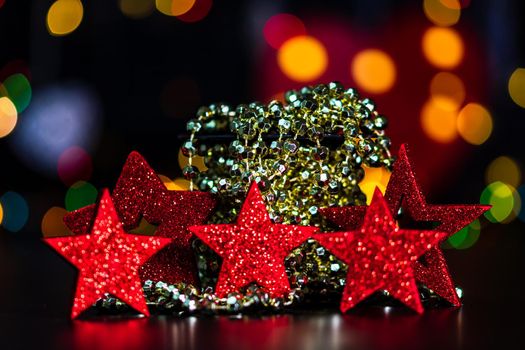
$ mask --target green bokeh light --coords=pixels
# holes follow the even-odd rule
[[[511,186],[499,181],[497,181],[488,185],[481,194],[480,202],[483,204],[493,205],[491,209],[485,213],[485,217],[492,222],[503,222],[507,217],[513,213],[515,202],[515,190]]]
[[[472,247],[476,243],[479,238],[481,226],[479,220],[475,220],[470,224],[462,229],[448,239],[447,242],[451,247],[458,249],[466,249]]]
[[[17,73],[10,76],[4,81],[3,86],[4,93],[7,93],[7,97],[9,97],[15,106],[18,112],[19,113],[23,112],[28,106],[31,100],[32,96],[32,91],[31,86],[27,78],[21,73]]]
[[[65,197],[65,206],[68,211],[73,211],[88,205],[95,203],[97,199],[98,193],[97,189],[91,184],[87,182],[83,181],[79,181],[72,185],[68,190]]]

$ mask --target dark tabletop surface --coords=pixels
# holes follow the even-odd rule
[[[515,222],[509,225],[490,225],[484,229],[477,244],[468,250],[447,250],[445,254],[456,282],[462,286],[465,294],[463,307],[432,309],[420,316],[404,308],[365,307],[343,315],[335,309],[327,310],[305,311],[297,314],[256,317],[224,316],[216,317],[204,316],[179,318],[163,316],[153,316],[149,318],[98,317],[74,321],[68,319],[75,282],[75,270],[40,241],[35,239],[24,239],[5,233],[0,236],[0,349],[161,349],[172,348],[205,349],[347,349],[505,349],[516,348],[522,341],[525,328],[522,282],[525,272],[525,232],[523,223]]]

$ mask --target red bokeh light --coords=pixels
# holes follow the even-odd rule
[[[83,149],[77,146],[73,146],[65,150],[58,159],[57,171],[60,178],[66,185],[70,186],[74,183],[81,180],[88,181],[92,174],[93,169],[91,156]]]
[[[192,8],[187,12],[182,15],[176,17],[185,22],[196,22],[201,20],[206,17],[211,9],[213,2],[212,0],[196,0],[196,1]]]
[[[306,35],[306,30],[305,26],[301,20],[295,16],[290,14],[282,13],[273,16],[266,22],[263,31],[264,37],[267,43],[273,48],[278,49],[287,40],[296,36]]]

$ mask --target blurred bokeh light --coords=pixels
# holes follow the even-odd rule
[[[3,83],[3,88],[7,95],[13,103],[17,109],[18,113],[22,113],[26,109],[30,103],[32,95],[32,91],[31,86],[27,78],[23,74],[17,73],[8,77]]]
[[[65,198],[65,208],[69,211],[73,211],[96,202],[98,196],[98,192],[96,188],[90,183],[85,181],[78,181],[69,188],[66,193]]]
[[[0,139],[10,134],[14,129],[17,123],[18,115],[16,107],[8,97],[0,97]]]
[[[384,193],[387,185],[390,178],[390,172],[385,168],[378,168],[364,167],[365,175],[363,179],[359,184],[359,186],[362,191],[367,197],[367,204],[370,204],[371,201],[376,188],[379,188],[382,193]]]
[[[476,220],[471,223],[452,236],[447,239],[446,243],[453,248],[458,249],[466,249],[472,247],[476,243],[479,238],[481,227],[480,220]]]
[[[391,57],[386,53],[377,49],[368,49],[360,52],[354,57],[351,66],[351,70],[352,76],[358,87],[367,92],[377,94],[386,92],[391,89],[395,82],[396,78],[396,67]]]
[[[460,78],[454,74],[447,72],[438,72],[432,79],[430,86],[430,93],[434,103],[444,110],[457,111],[464,101],[466,93],[464,84]]]
[[[156,6],[159,11],[166,15],[173,16],[179,16],[184,14],[188,12],[195,4],[195,0],[156,0]]]
[[[69,34],[75,30],[81,24],[84,14],[84,9],[81,0],[57,0],[50,7],[47,14],[47,27],[50,34],[57,36],[61,36]]]
[[[297,17],[291,14],[284,13],[280,13],[269,18],[264,25],[263,32],[266,42],[275,49],[279,49],[283,43],[292,38],[298,36],[303,36],[307,34],[304,23]]]
[[[13,149],[20,159],[27,164],[29,168],[55,177],[59,158],[68,147],[78,146],[88,151],[96,144],[100,130],[100,117],[99,102],[97,97],[89,88],[76,84],[66,84],[54,87],[50,87],[37,91],[30,106],[19,121],[17,131],[11,139]]]
[[[476,103],[469,103],[460,110],[457,120],[457,124],[458,132],[465,141],[474,145],[479,145],[485,142],[491,136],[493,125],[491,115],[487,109],[481,105]]]
[[[119,0],[119,7],[123,14],[130,18],[137,19],[144,18],[152,14],[155,8],[155,0]]]
[[[190,23],[197,22],[203,20],[207,16],[211,9],[213,4],[213,0],[195,0],[194,4],[187,12],[177,16],[177,20],[178,19],[184,22]],[[175,4],[176,0],[174,0]]]
[[[483,204],[487,204],[492,206],[492,208],[484,214],[489,221],[502,223],[506,221],[509,217],[512,218],[512,214],[517,212],[521,209],[519,206],[519,196],[516,190],[511,186],[500,181],[496,181],[488,185],[482,193],[480,202]]]
[[[423,106],[421,113],[421,122],[422,128],[426,135],[436,142],[447,143],[454,141],[457,136],[457,112],[453,110],[447,109],[442,107],[443,105],[433,99],[429,99]]]
[[[17,232],[21,230],[26,224],[28,220],[29,216],[29,207],[26,200],[21,195],[17,193],[12,191],[8,191],[0,197],[0,201],[3,211],[2,227],[9,231],[13,232]]]
[[[77,146],[67,148],[60,156],[58,160],[57,172],[60,178],[66,185],[70,186],[74,183],[81,180],[89,180],[92,174],[92,160],[90,155],[82,148]]]
[[[508,86],[508,90],[511,97],[514,102],[521,107],[525,108],[525,68],[517,68],[512,74],[509,80]]]
[[[199,171],[205,171],[208,169],[205,164],[204,161],[204,157],[197,155],[192,157],[192,165],[198,168]],[[189,164],[189,158],[187,157],[179,150],[178,157],[178,163],[180,168],[182,169]]]
[[[426,17],[435,24],[441,26],[450,26],[455,24],[459,21],[461,12],[461,8],[460,4],[458,0],[423,0],[423,6]]]
[[[70,235],[71,233],[65,224],[63,220],[64,216],[69,212],[65,209],[60,207],[52,207],[47,211],[42,219],[41,225],[41,229],[43,237],[56,237]]]
[[[324,46],[319,40],[311,36],[298,36],[290,39],[281,45],[278,51],[278,64],[285,75],[292,80],[299,82],[310,82],[319,78],[326,71],[328,64],[328,55]]]
[[[449,28],[435,27],[431,27],[424,33],[422,41],[423,53],[430,63],[439,68],[448,69],[456,67],[462,60],[464,53],[464,49],[463,42],[459,34],[454,30]]]
[[[509,184],[514,187],[518,187],[520,185],[522,178],[521,169],[517,162],[513,159],[507,156],[500,156],[493,160],[489,165],[486,172],[486,179],[487,183],[490,183],[498,181]]]

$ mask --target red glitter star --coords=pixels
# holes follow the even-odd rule
[[[138,274],[139,268],[147,259],[165,246],[170,243],[170,239],[127,234],[124,231],[108,191],[104,189],[93,226],[90,234],[83,235],[44,239],[46,243],[79,269],[76,292],[71,317],[75,318],[82,312],[89,308],[105,293],[109,293],[125,302],[130,306],[149,317],[149,313],[143,293],[140,279]]]
[[[289,282],[285,271],[284,260],[291,250],[299,245],[319,229],[314,227],[291,225],[275,224],[271,221],[257,184],[253,183],[250,188],[242,209],[235,224],[225,224],[194,226],[188,228],[222,257],[223,261],[216,288],[216,293],[221,297],[236,291],[252,282],[256,282],[273,296],[282,296],[291,290]]]
[[[391,295],[419,313],[423,311],[414,275],[413,264],[416,260],[440,240],[447,236],[444,232],[425,230],[405,230],[398,227],[388,206],[380,191],[376,189],[371,203],[367,210],[360,229],[353,231],[318,234],[314,237],[326,248],[348,265],[348,272],[340,309],[345,312],[376,291],[385,289]]]
[[[405,212],[415,221],[439,222],[438,230],[448,233],[447,237],[457,232],[488,210],[491,206],[479,205],[429,205],[421,191],[408,157],[406,146],[402,144],[392,174],[386,189],[385,198],[392,213],[398,213],[403,203]],[[438,247],[438,243],[424,255],[422,259],[414,263],[415,278],[456,307],[461,304],[442,252]],[[366,211],[366,206],[353,206],[355,207],[323,208],[320,212],[331,221],[344,229],[354,229],[362,221]]]
[[[191,244],[192,233],[188,230],[188,226],[203,223],[212,211],[215,205],[215,201],[210,193],[194,191],[172,191],[168,190],[157,175],[142,156],[137,152],[132,152],[127,159],[112,195],[118,213],[127,232],[139,226],[141,218],[152,224],[159,225],[155,232],[155,236],[171,238],[173,242],[149,260],[142,267],[140,273],[142,280],[162,281],[167,283],[186,282],[196,284],[198,280],[195,259]],[[95,212],[95,206],[91,205],[65,215],[64,222],[76,234],[86,234],[90,230]]]

